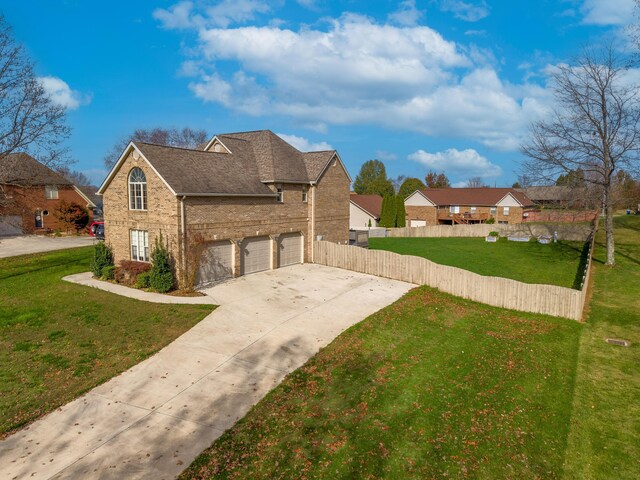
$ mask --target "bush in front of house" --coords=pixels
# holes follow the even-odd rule
[[[490,231],[488,235],[490,236],[499,237],[499,232],[495,231]]]
[[[135,285],[136,288],[142,289],[149,288],[150,286],[150,271],[146,271],[141,273],[137,276],[137,277]]]
[[[162,233],[155,239],[155,247],[151,256],[152,258],[152,266],[150,272],[150,287],[157,292],[164,293],[172,289],[174,282],[174,277],[171,265],[171,261],[169,253],[162,239]]]
[[[495,224],[495,217],[491,217],[485,221],[485,224]]]
[[[150,270],[151,266],[149,263],[127,260],[121,260],[114,273],[114,277],[117,283],[123,284],[129,286],[135,286],[137,282],[139,275]]]
[[[115,276],[115,265],[106,265],[102,270],[102,274],[100,278],[103,280],[114,280]]]
[[[94,255],[93,260],[91,266],[91,270],[95,277],[101,278],[104,274],[103,270],[105,267],[114,266],[113,253],[111,247],[103,242],[98,242],[94,248]]]

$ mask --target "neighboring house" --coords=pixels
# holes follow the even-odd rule
[[[370,227],[377,227],[379,222],[382,203],[383,198],[379,195],[360,195],[353,193],[350,196],[350,218],[349,223],[350,229],[359,230],[366,229]]]
[[[535,186],[524,188],[515,189],[525,194],[534,204],[542,206],[565,206],[570,202],[572,195],[572,189],[568,186]]]
[[[94,205],[93,210],[93,216],[94,220],[102,219],[103,214],[102,203],[103,201],[101,196],[97,195],[98,187],[91,185],[84,185],[82,186],[77,186],[80,191],[88,198],[89,198]]]
[[[177,148],[137,142],[129,144],[99,190],[103,198],[106,242],[112,246],[116,262],[127,260],[149,262],[155,241],[161,234],[174,260],[179,285],[186,286],[205,284],[231,277],[312,260],[313,240],[318,238],[339,243],[349,243],[349,187],[351,180],[336,150],[302,153],[268,130],[217,135],[201,150]]]
[[[96,205],[71,182],[25,153],[16,153],[0,158],[0,234],[43,233],[58,230],[63,230],[67,227],[60,222],[56,215],[56,210],[62,202],[79,204],[91,211]]]
[[[418,190],[405,199],[407,225],[414,227],[427,225],[484,223],[490,218],[494,218],[497,223],[522,223],[524,210],[533,206],[531,200],[523,193],[511,188],[444,188],[442,189],[428,189]]]

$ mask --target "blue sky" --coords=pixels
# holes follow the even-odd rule
[[[36,65],[36,71],[53,100],[68,107],[68,123],[74,129],[68,145],[76,163],[72,168],[86,173],[97,184],[106,176],[102,160],[114,143],[137,128],[192,126],[212,134],[269,128],[301,149],[337,148],[353,178],[364,161],[377,157],[385,162],[389,176],[406,175],[422,178],[429,169],[444,171],[457,186],[478,175],[489,185],[510,186],[517,176],[521,155],[517,148],[526,138],[529,122],[543,117],[553,103],[547,87],[548,71],[558,62],[567,62],[588,42],[598,44],[615,38],[624,44],[626,23],[632,20],[634,0],[376,0],[280,0],[164,1],[0,0],[0,10]]]

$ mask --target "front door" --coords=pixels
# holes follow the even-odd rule
[[[36,210],[35,213],[35,228],[38,229],[42,229],[43,227],[43,218],[42,213],[40,210]]]

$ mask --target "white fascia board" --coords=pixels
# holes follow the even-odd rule
[[[496,206],[502,206],[503,201],[509,197],[516,203],[516,205],[512,205],[512,204],[506,206],[523,206],[521,202],[519,202],[517,198],[510,193],[507,193],[506,195],[499,200],[496,204]]]
[[[91,208],[96,208],[96,205],[79,189],[76,185],[72,185],[74,189],[88,204],[88,206],[91,206]]]
[[[419,190],[417,190],[410,195],[404,200],[405,206],[428,206],[435,207],[436,205]],[[422,203],[426,200],[426,204]]]
[[[350,201],[351,205],[355,206],[356,207],[366,214],[370,216],[372,219],[377,220],[378,216],[377,218],[375,215],[361,207],[361,206],[351,200]]]
[[[216,136],[215,136],[208,142],[209,143],[205,146],[204,151],[209,151],[209,147],[210,148],[216,140],[217,141],[225,148],[230,155],[232,153],[230,149]]]

